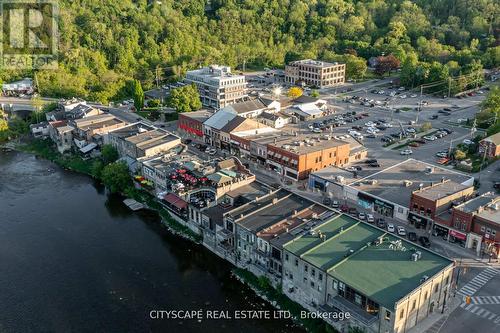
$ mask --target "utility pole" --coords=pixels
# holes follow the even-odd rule
[[[450,98],[451,92],[451,77],[449,77],[448,80],[448,98]]]
[[[416,124],[418,123],[419,115],[420,111],[421,112],[423,101],[422,102],[423,92],[423,85],[421,85],[420,88],[420,98],[419,105],[417,111],[415,123]]]

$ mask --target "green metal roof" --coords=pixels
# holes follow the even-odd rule
[[[445,258],[407,241],[386,233],[378,228],[345,215],[339,215],[313,229],[315,235],[308,233],[293,240],[285,245],[285,249],[298,256],[307,262],[325,271],[334,278],[339,280],[383,306],[389,309],[393,309],[396,302],[405,296],[421,284],[421,279],[425,276],[431,277],[452,263],[452,261]],[[411,261],[411,255],[417,250],[421,252],[421,258],[417,261]],[[399,239],[403,248],[391,249],[391,244]],[[384,241],[378,245],[371,243],[382,235]],[[322,239],[318,238],[319,231],[326,236]]]

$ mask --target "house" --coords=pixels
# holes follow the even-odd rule
[[[61,154],[67,151],[71,150],[73,141],[73,133],[74,127],[70,126],[66,120],[58,121],[49,122],[49,135],[52,140],[56,145],[58,150]]]
[[[9,83],[6,83],[2,84],[2,91],[3,95],[8,96],[18,96],[24,94],[29,95],[34,93],[34,89],[33,80],[30,78],[24,78],[24,79],[17,81]]]
[[[263,98],[254,99],[232,104],[225,107],[223,110],[227,110],[233,112],[242,117],[249,118],[255,118],[264,112],[275,113],[280,111],[281,105],[279,101],[272,100]]]
[[[73,107],[67,106],[63,107],[65,108],[65,113],[66,119],[78,119],[85,118],[99,115],[104,113],[100,110],[91,106],[87,105],[86,106],[86,102],[84,103],[80,103]]]
[[[68,112],[72,110],[74,108],[80,105],[87,105],[87,103],[85,100],[78,98],[72,98],[70,99],[61,99],[58,103],[57,108],[61,111]]]
[[[278,128],[282,128],[287,124],[288,124],[292,121],[292,117],[283,113],[280,112],[276,113],[262,112],[258,117],[256,120],[266,125],[267,126],[278,129]]]
[[[479,143],[479,153],[483,156],[487,157],[488,158],[496,158],[500,156],[500,132],[497,133],[486,138],[481,140]]]
[[[49,123],[48,121],[44,121],[36,124],[31,124],[30,127],[30,131],[35,138],[45,137],[49,136]]]
[[[311,120],[317,118],[323,117],[333,112],[333,109],[330,108],[326,100],[314,98],[309,96],[303,95],[292,101],[292,106],[286,110],[286,113],[297,116],[300,120],[304,121]]]

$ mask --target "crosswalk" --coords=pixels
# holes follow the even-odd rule
[[[459,306],[461,307],[465,310],[470,312],[485,319],[486,320],[492,321],[495,325],[499,325],[500,327],[500,315],[494,313],[486,309],[481,307],[474,304],[469,304],[463,303]]]
[[[474,296],[472,297],[471,298],[471,304],[485,305],[489,305],[492,304],[496,305],[500,304],[500,296]]]
[[[498,270],[488,267],[461,288],[458,292],[459,295],[466,296],[472,296],[491,279],[498,274]]]

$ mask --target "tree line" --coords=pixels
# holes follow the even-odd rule
[[[500,48],[496,37],[499,33],[500,7],[497,0],[313,0],[159,0],[59,0],[60,16],[58,20],[60,35],[58,70],[41,70],[36,73],[41,94],[57,97],[80,96],[102,102],[133,96],[134,80],[139,80],[145,89],[153,87],[156,82],[179,79],[189,69],[212,63],[221,63],[237,68],[282,67],[285,62],[299,58],[311,58],[347,62],[347,76],[353,78],[362,77],[366,70],[366,61],[371,57],[392,55],[404,66],[425,64],[424,74],[439,64],[459,73],[474,64],[490,68],[500,65]],[[0,69],[0,79],[6,81],[34,74],[29,72]]]

